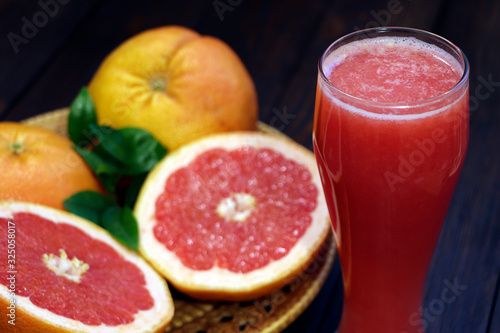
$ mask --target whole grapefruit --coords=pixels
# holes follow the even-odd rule
[[[255,130],[257,119],[257,96],[253,80],[239,57],[225,42],[210,36],[203,36],[192,30],[181,26],[166,26],[145,31],[128,39],[109,54],[103,61],[89,84],[88,89],[94,102],[100,123],[119,128],[130,126],[138,127],[148,130],[169,149],[173,150],[190,141],[208,134],[236,130]]]
[[[92,223],[66,212],[35,204],[3,200],[0,204],[0,237],[6,241],[0,243],[0,250],[6,255],[0,266],[4,273],[0,275],[0,304],[4,318],[0,322],[0,332],[42,332],[46,333],[67,332],[109,333],[114,332],[129,333],[163,332],[173,316],[174,307],[170,292],[164,279],[153,270],[139,255],[123,246],[103,229]]]
[[[102,186],[80,155],[72,147],[72,143],[69,139],[50,131],[36,126],[12,122],[0,122],[0,200],[15,200],[32,202],[50,206],[59,209],[63,209],[63,201],[72,195],[83,190],[103,191]]]
[[[139,223],[140,235],[140,253],[178,289],[192,297],[203,299],[240,301],[258,298],[286,285],[292,279],[297,277],[310,263],[330,232],[331,226],[313,153],[288,138],[256,132],[233,132],[208,136],[184,146],[164,158],[149,175],[141,191],[134,211]]]

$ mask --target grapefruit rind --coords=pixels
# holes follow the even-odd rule
[[[151,172],[140,192],[134,212],[139,223],[140,235],[139,249],[142,255],[175,287],[182,292],[195,298],[206,300],[245,301],[258,298],[284,286],[308,267],[318,250],[325,241],[331,229],[331,225],[327,207],[321,189],[322,189],[318,171],[313,153],[287,137],[257,132],[232,132],[211,135],[184,146],[166,156]],[[157,199],[163,192],[165,182],[169,175],[178,169],[186,166],[202,152],[215,148],[221,148],[229,150],[240,148],[243,146],[251,146],[257,148],[268,148],[278,152],[286,158],[293,160],[307,167],[312,176],[312,183],[316,185],[318,192],[317,206],[312,215],[312,223],[294,247],[283,258],[270,262],[267,266],[244,274],[232,272],[226,269],[215,266],[209,270],[200,271],[187,268],[176,255],[166,249],[164,245],[157,240],[153,232],[155,224],[155,204]]]
[[[66,223],[80,229],[94,238],[105,243],[116,251],[128,261],[137,266],[144,275],[147,289],[154,300],[154,305],[151,309],[136,313],[134,322],[113,327],[104,325],[96,326],[90,326],[76,320],[70,319],[34,305],[28,297],[16,295],[16,316],[15,326],[10,325],[7,320],[2,320],[0,324],[0,331],[12,330],[13,326],[19,331],[34,332],[97,332],[107,333],[120,332],[163,332],[173,317],[174,307],[171,295],[165,280],[159,275],[138,255],[120,244],[102,228],[90,222],[72,214],[36,204],[11,201],[0,201],[0,218],[10,218],[18,212],[32,213],[56,223]],[[0,305],[4,310],[10,303],[10,297],[8,288],[0,283]]]
[[[2,172],[0,176],[0,201],[7,200],[28,201],[62,209],[64,200],[77,192],[88,190],[104,193],[104,188],[85,161],[72,147],[73,143],[67,137],[33,124],[4,121],[0,123],[0,168]],[[50,195],[46,194],[50,191]]]

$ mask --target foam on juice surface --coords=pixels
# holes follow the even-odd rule
[[[352,42],[335,50],[324,59],[323,66],[324,73],[331,83],[340,90],[350,95],[370,101],[392,103],[400,103],[422,101],[442,94],[454,87],[459,81],[464,72],[457,60],[445,51],[438,47],[410,37],[380,37]]]

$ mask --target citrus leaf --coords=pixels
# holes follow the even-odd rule
[[[143,173],[145,174],[140,174],[133,177],[128,186],[125,194],[124,203],[124,204],[132,209],[135,205],[137,198],[148,173]]]
[[[124,146],[127,147],[127,162],[125,167],[121,170],[124,174],[131,175],[141,174],[149,171],[166,155],[167,149],[152,135],[148,132],[141,129],[128,127],[130,128],[123,128],[119,130],[124,140]]]
[[[86,87],[83,87],[73,102],[70,107],[70,112],[68,118],[68,133],[71,140],[76,144],[83,147],[90,145],[94,138],[88,130],[92,124],[97,124],[97,118],[94,105],[90,95]]]
[[[99,144],[105,153],[101,153],[101,155],[108,155],[124,164],[128,164],[130,153],[130,148],[127,143],[125,139],[120,131],[110,127],[104,126],[91,125],[91,130],[94,132],[99,133]]]
[[[117,130],[112,128],[101,126],[91,125],[91,131],[98,134],[99,144],[94,147],[93,151],[99,155],[104,161],[113,162],[123,175],[135,175],[150,171],[160,159],[164,157],[167,151],[150,133],[142,129],[130,127]]]
[[[100,148],[100,144],[95,146],[92,151],[87,150],[78,146],[74,146],[74,148],[86,162],[96,175],[109,193],[114,193],[117,185],[122,175],[120,171],[120,165],[114,160],[109,156],[105,156],[105,155]]]
[[[114,200],[100,193],[93,191],[83,191],[75,194],[70,197],[63,202],[64,207],[70,212],[93,222],[98,225],[102,225],[101,221],[101,217],[106,209],[112,206],[116,205]]]
[[[106,209],[102,216],[102,225],[107,230],[119,241],[130,248],[136,251],[138,250],[139,236],[138,225],[132,210],[128,207],[123,207],[113,206]]]

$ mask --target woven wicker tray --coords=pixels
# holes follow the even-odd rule
[[[209,333],[238,332],[245,333],[264,332],[268,333],[275,332],[280,332],[284,329],[299,316],[316,296],[324,282],[332,266],[336,249],[331,233],[315,257],[310,266],[306,268],[288,285],[266,296],[250,302],[209,302],[195,300],[186,296],[170,287],[174,299],[175,313],[173,320],[164,332],[173,333]],[[65,108],[46,113],[23,121],[25,123],[36,125],[67,136],[67,119],[69,110]],[[268,126],[259,122],[259,130],[279,134],[283,134]]]

